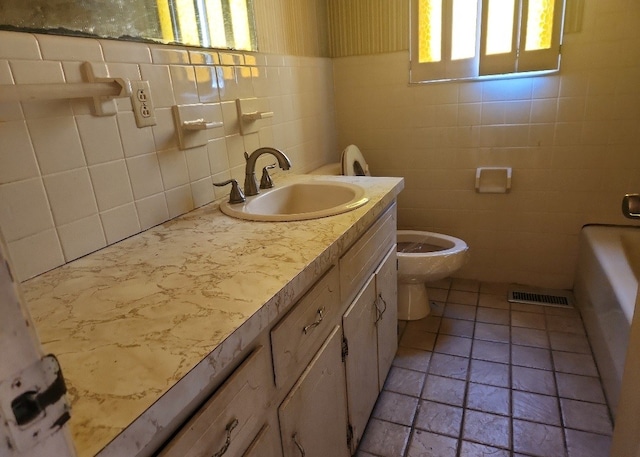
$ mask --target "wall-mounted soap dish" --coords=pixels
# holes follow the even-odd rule
[[[259,121],[265,119],[273,117],[274,113],[268,110],[266,106],[269,102],[265,99],[251,98],[245,99],[236,99],[236,104],[241,135],[257,132],[262,125]]]
[[[506,193],[511,189],[512,171],[512,167],[481,167],[476,169],[475,186],[476,192],[481,193]]]
[[[214,128],[223,127],[223,122],[211,119],[207,119],[207,106],[200,104],[186,104],[184,105],[173,105],[173,112],[179,146],[183,150],[206,145],[209,138],[206,131]]]

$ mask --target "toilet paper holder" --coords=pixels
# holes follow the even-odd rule
[[[476,169],[475,184],[475,188],[477,193],[508,193],[511,187],[512,171],[512,167],[480,167]]]

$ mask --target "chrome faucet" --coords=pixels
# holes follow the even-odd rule
[[[249,155],[245,152],[246,165],[244,189],[245,196],[252,196],[258,194],[258,184],[255,173],[256,161],[262,154],[269,153],[276,157],[279,167],[284,170],[289,170],[291,166],[291,162],[287,156],[281,151],[275,148],[269,147],[263,147],[257,149]]]

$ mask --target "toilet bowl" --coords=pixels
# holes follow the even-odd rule
[[[467,257],[468,246],[463,240],[450,236],[437,233],[420,231],[401,230],[397,231],[398,284],[398,320],[415,320],[425,318],[430,312],[429,298],[426,283],[445,278],[459,269],[464,263]],[[334,175],[341,174],[349,176],[370,176],[369,168],[360,150],[354,145],[350,145],[342,152],[341,164],[329,164],[312,171],[311,174],[324,174]]]
[[[464,263],[467,257],[468,246],[463,240],[447,235],[430,232],[406,230],[397,230],[398,285],[398,319],[403,320],[413,320],[425,318],[430,311],[428,292],[426,283],[443,279],[458,270]]]

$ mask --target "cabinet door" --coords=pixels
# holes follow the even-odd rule
[[[397,322],[397,270],[396,249],[395,244],[387,255],[385,259],[378,268],[375,275],[376,279],[376,285],[378,316],[376,321],[378,342],[377,346],[378,350],[379,390],[381,390],[386,378],[397,350],[398,341]]]
[[[348,345],[348,354],[345,361],[348,405],[348,415],[353,434],[351,444],[351,451],[355,452],[365,428],[379,392],[378,387],[378,366],[376,318],[377,318],[375,281],[372,275],[363,289],[345,313],[343,317],[344,335]]]
[[[273,394],[273,383],[269,350],[259,346],[234,372],[217,391],[158,455],[165,457],[199,457],[207,455],[241,455],[255,439],[265,422],[265,412],[269,406],[270,398]]]
[[[342,344],[342,328],[336,325],[331,333],[280,406],[278,412],[280,423],[284,457],[350,457],[350,451],[347,445],[347,409],[344,371],[341,358]]]
[[[282,457],[282,450],[275,408],[273,412],[269,417],[273,416],[262,428],[242,457]]]

